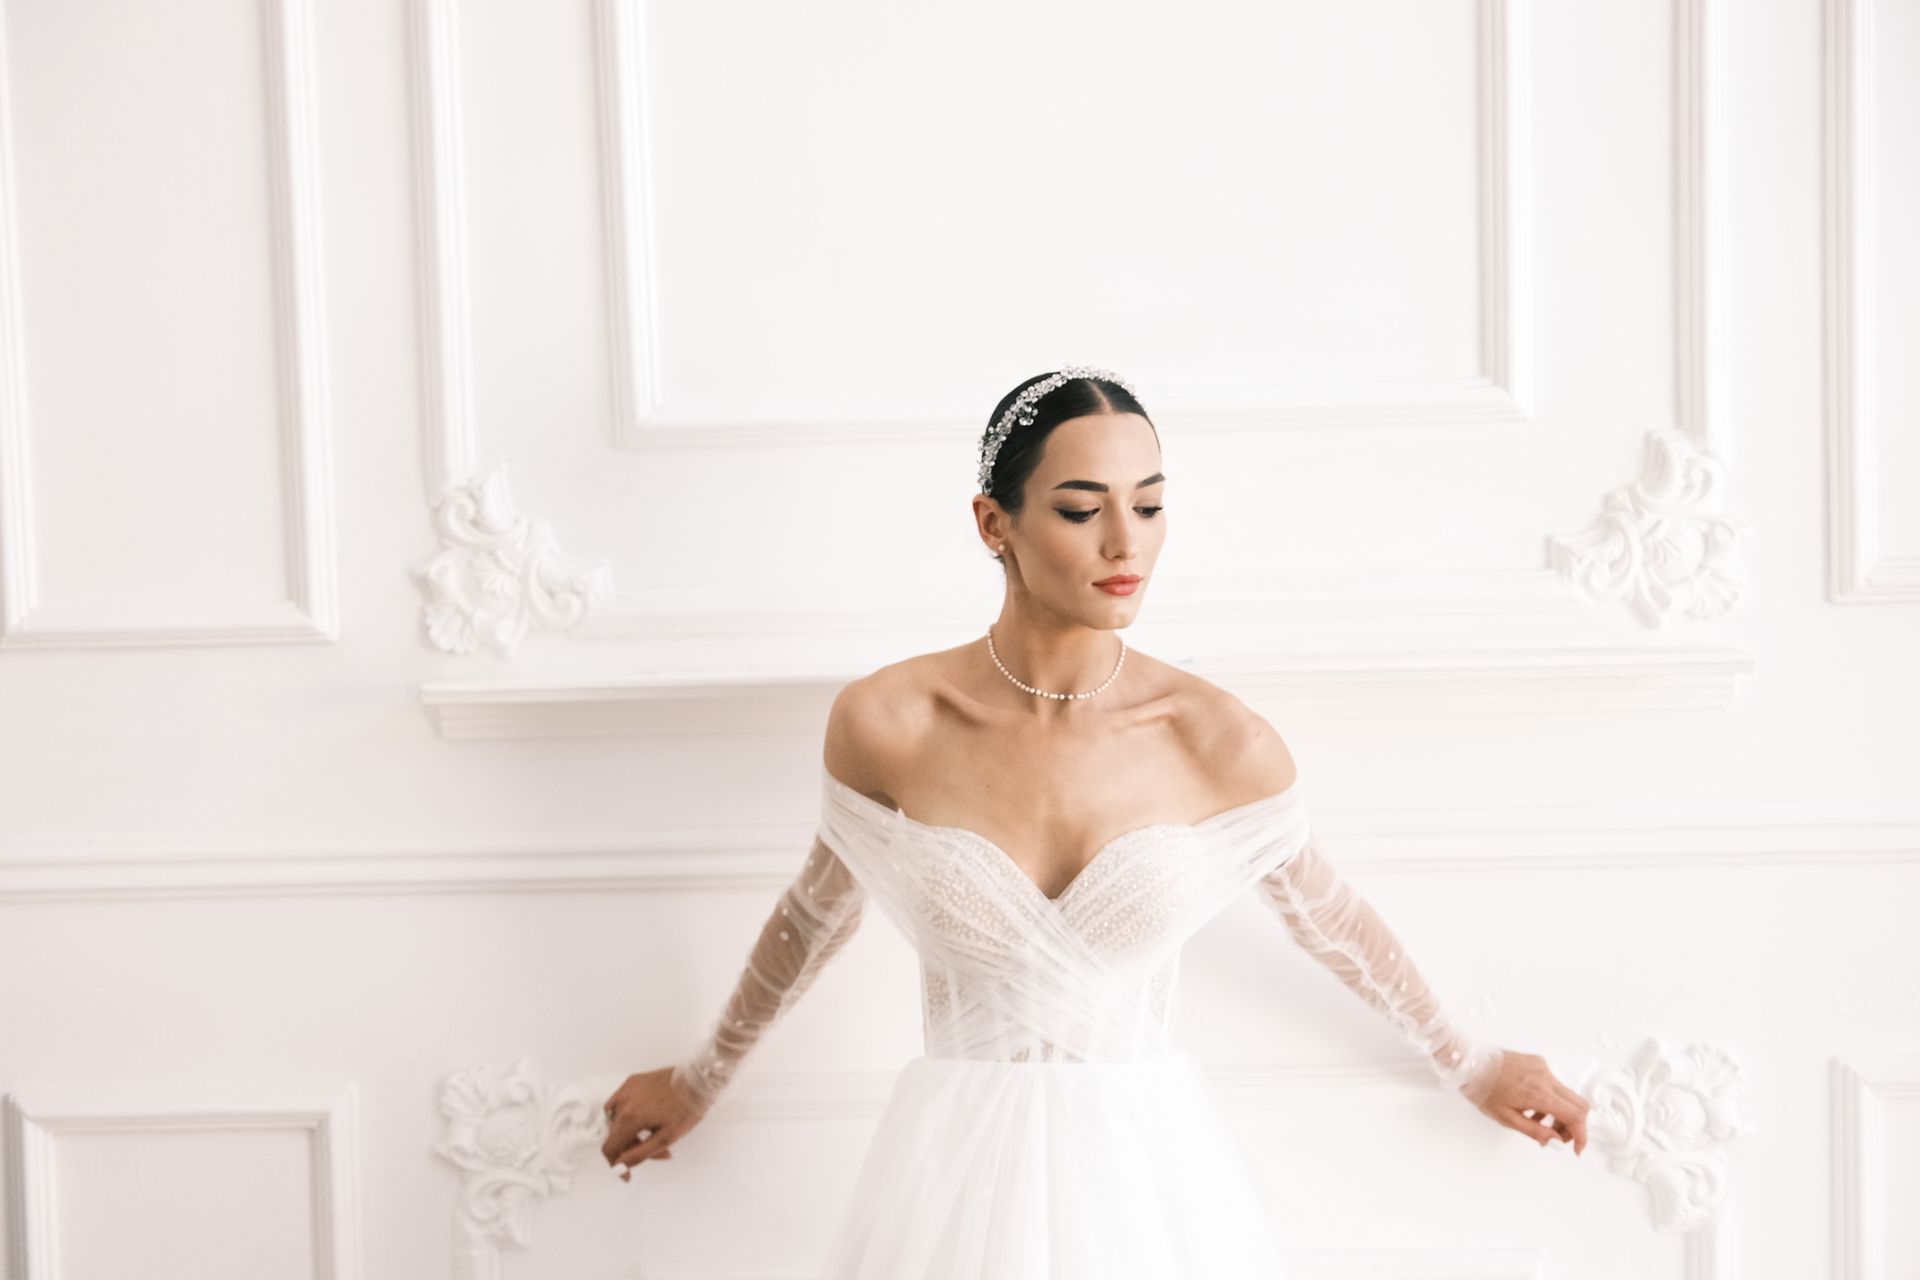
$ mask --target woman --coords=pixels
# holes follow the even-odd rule
[[[1454,1026],[1380,917],[1338,875],[1312,834],[1291,754],[1268,722],[1209,681],[1136,653],[1115,632],[1133,623],[1167,532],[1158,432],[1124,379],[1078,365],[1024,382],[997,405],[980,447],[977,530],[1007,574],[1003,610],[981,640],[893,664],[847,686],[834,701],[825,736],[819,839],[768,919],[729,1003],[699,1051],[680,1064],[631,1076],[609,1099],[605,1156],[623,1179],[642,1160],[665,1156],[723,1092],[751,1047],[858,928],[867,899],[878,899],[920,953],[927,1052],[903,1068],[879,1121],[823,1274],[838,1277],[1278,1276],[1280,1254],[1247,1165],[1195,1063],[1166,1036],[1180,950],[1186,938],[1247,887],[1256,886],[1299,943],[1398,1027],[1444,1082],[1493,1119],[1544,1144],[1556,1135],[1584,1151],[1588,1103],[1554,1077],[1540,1057],[1476,1043]]]

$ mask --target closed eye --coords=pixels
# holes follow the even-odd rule
[[[1098,513],[1099,508],[1080,511],[1066,509],[1057,509],[1061,515],[1075,523],[1084,523],[1094,515]],[[1162,506],[1135,507],[1134,510],[1142,514],[1143,518],[1153,518],[1162,510]]]

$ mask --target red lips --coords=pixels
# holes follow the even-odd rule
[[[1138,574],[1122,574],[1112,576],[1101,580],[1097,580],[1093,585],[1099,586],[1129,583],[1140,581]]]

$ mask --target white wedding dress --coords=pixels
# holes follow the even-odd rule
[[[1384,921],[1338,875],[1312,834],[1298,780],[1279,792],[1192,823],[1153,823],[1108,842],[1056,898],[1049,898],[994,842],[966,828],[927,826],[841,782],[823,767],[818,843],[768,919],[728,1004],[698,1052],[673,1068],[673,1084],[706,1106],[724,1092],[751,1047],[852,935],[872,897],[898,925],[920,956],[925,1052],[903,1066],[887,1101],[819,1275],[828,1280],[1112,1280],[1283,1276],[1280,1248],[1244,1151],[1196,1063],[1169,1039],[1170,1014],[1183,943],[1239,894],[1255,886],[1299,943],[1397,1026],[1446,1084],[1478,1103],[1500,1070],[1501,1050],[1473,1042],[1449,1020]]]

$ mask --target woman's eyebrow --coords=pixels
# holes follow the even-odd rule
[[[1110,488],[1106,483],[1090,480],[1068,480],[1055,485],[1054,489],[1079,489],[1102,493],[1110,492]],[[1164,473],[1157,472],[1135,484],[1136,489],[1164,481]]]

